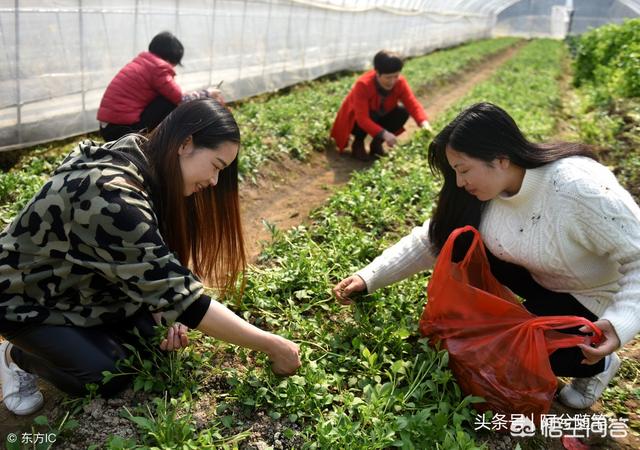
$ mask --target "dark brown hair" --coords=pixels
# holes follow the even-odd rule
[[[238,194],[238,157],[220,173],[217,185],[184,197],[182,174],[179,161],[178,151],[188,138],[192,136],[194,148],[204,147],[215,150],[223,142],[240,142],[240,134],[238,126],[229,110],[213,99],[200,99],[181,104],[150,134],[145,149],[153,179],[154,201],[162,234],[171,250],[175,252],[185,266],[190,265],[194,273],[207,283],[211,283],[220,290],[222,296],[235,290],[238,279],[243,273],[246,263]]]

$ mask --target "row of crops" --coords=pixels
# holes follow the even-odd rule
[[[616,175],[637,200],[640,201],[640,156],[638,152],[640,145],[640,19],[634,19],[619,25],[608,25],[591,31],[571,41],[571,48],[575,55],[574,70],[575,74],[574,83],[578,89],[569,114],[575,118],[574,125],[578,139],[600,147],[603,160],[615,167]]]
[[[267,161],[285,155],[304,160],[315,149],[323,149],[329,144],[329,131],[333,120],[343,98],[348,92],[355,79],[356,73],[299,85],[284,94],[267,95],[239,104],[233,108],[234,115],[241,128],[242,140],[242,150],[240,158],[240,172],[243,177],[254,177]],[[472,67],[477,63],[517,42],[514,37],[476,42],[411,60],[407,64],[404,72],[410,83],[419,93],[429,87],[435,87]],[[35,149],[16,169],[0,174],[0,219],[7,223],[26,203],[44,183],[51,172],[71,149],[74,143],[60,147]]]
[[[417,321],[425,299],[426,274],[421,275],[360,299],[353,309],[338,306],[330,294],[331,285],[368,262],[392,242],[428,217],[438,185],[428,171],[426,153],[429,137],[419,134],[369,171],[357,174],[347,187],[336,193],[328,203],[312,215],[312,224],[274,235],[274,242],[264,251],[260,264],[249,272],[246,294],[235,310],[252,322],[293,339],[301,345],[304,364],[297,375],[282,380],[264,368],[264,357],[202,337],[174,363],[186,371],[170,377],[141,370],[139,374],[139,388],[163,381],[154,387],[175,393],[187,391],[179,402],[156,401],[155,409],[138,408],[130,413],[141,426],[138,440],[112,439],[112,447],[167,446],[187,443],[187,448],[230,445],[246,437],[244,433],[256,411],[264,411],[270,421],[283,429],[279,438],[284,448],[468,448],[479,447],[473,432],[473,398],[464,398],[447,367],[447,353],[433,349],[417,338]],[[561,98],[557,81],[563,50],[563,43],[544,40],[529,43],[488,81],[478,86],[434,124],[440,128],[466,105],[485,99],[507,108],[532,138],[549,138],[555,129],[554,112]],[[195,418],[203,412],[206,408],[207,425],[198,429]],[[179,435],[168,433],[167,414],[172,418],[171,430],[184,430]],[[209,400],[203,407],[194,398],[205,394]]]

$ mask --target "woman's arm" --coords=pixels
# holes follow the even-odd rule
[[[400,91],[399,94],[400,99],[407,110],[420,127],[425,122],[428,122],[428,117],[421,103],[417,100],[408,83],[402,76],[398,81]]]
[[[294,373],[301,365],[298,345],[280,336],[262,330],[246,322],[224,306],[213,299],[208,309],[197,328],[206,335],[243,347],[266,353],[272,361],[272,369],[274,373],[282,375],[289,375]]]
[[[566,202],[562,207],[571,212],[571,221],[567,225],[569,229],[569,235],[572,240],[600,257],[617,262],[621,276],[617,282],[619,288],[613,299],[598,321],[608,321],[615,336],[609,339],[609,344],[617,342],[617,346],[623,346],[632,340],[640,330],[640,209],[629,194],[619,184],[612,173],[601,165],[591,162],[590,174],[559,186],[560,194]],[[599,347],[611,348],[604,341]]]
[[[385,129],[372,120],[370,116],[369,102],[371,95],[369,87],[363,82],[357,81],[354,86],[351,94],[354,113],[356,122],[360,128],[361,128],[371,136],[375,137]]]
[[[433,266],[436,258],[432,253],[428,235],[429,225],[429,219],[421,226],[415,227],[410,234],[402,238],[399,242],[385,250],[384,252],[368,265],[354,274],[337,283],[333,290],[335,296],[342,304],[351,304],[350,296],[355,293],[365,291],[371,293],[378,289],[409,277],[421,271],[429,269]]]
[[[407,278],[417,273],[432,268],[436,258],[432,253],[428,235],[429,225],[429,219],[422,226],[416,227],[407,235],[394,245],[388,248],[368,265],[356,273],[364,282],[369,293],[386,286]]]

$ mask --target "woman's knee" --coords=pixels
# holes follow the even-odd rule
[[[125,389],[131,383],[131,376],[123,371],[120,363],[124,358],[104,359],[98,361],[94,360],[87,366],[83,368],[80,372],[76,374],[76,382],[73,390],[75,391],[74,395],[81,396],[85,395],[94,390],[104,397],[110,397]]]
[[[27,333],[22,333],[15,342],[24,352],[23,357],[19,358],[23,368],[37,374],[50,382],[63,391],[74,396],[84,396],[92,390],[87,386],[96,385],[98,393],[104,396],[111,396],[122,390],[131,382],[130,375],[125,375],[121,367],[123,361],[130,355],[124,344],[124,339],[120,332],[110,330],[73,327],[49,326],[39,326],[32,329]],[[107,372],[113,374],[105,378]]]

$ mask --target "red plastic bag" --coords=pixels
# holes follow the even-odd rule
[[[557,387],[557,381],[549,363],[549,355],[557,349],[590,342],[590,337],[561,333],[555,330],[585,325],[590,326],[594,332],[593,343],[602,338],[602,332],[587,319],[575,316],[552,316],[538,317],[530,313],[516,300],[515,296],[492,275],[481,238],[477,230],[469,226],[454,231],[445,244],[438,258],[427,289],[428,299],[420,321],[420,332],[430,339],[432,344],[439,342],[449,353],[449,365],[464,393],[485,398],[486,403],[476,405],[478,409],[510,414],[540,415],[548,412]],[[453,246],[456,238],[466,232],[473,232],[473,240],[464,259],[457,263],[452,262]]]

